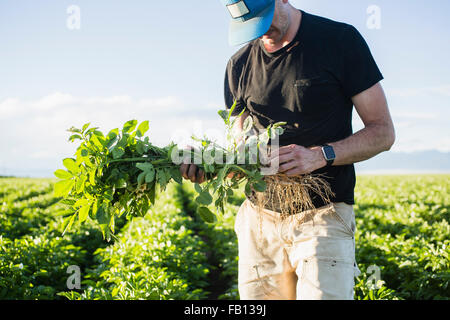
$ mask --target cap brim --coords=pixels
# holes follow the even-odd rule
[[[235,46],[243,44],[249,42],[258,38],[264,35],[269,29],[272,23],[274,15],[275,7],[275,0],[273,4],[266,9],[262,11],[255,17],[246,21],[232,20],[230,24],[229,35],[229,43],[231,46]]]

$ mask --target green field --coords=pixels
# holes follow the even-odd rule
[[[52,194],[54,180],[5,178],[0,180],[0,299],[238,299],[237,284],[237,241],[233,229],[234,215],[244,199],[243,193],[235,195],[227,206],[225,215],[214,225],[205,224],[196,214],[196,205],[193,200],[194,188],[189,182],[181,185],[171,184],[145,217],[127,221],[123,219],[117,222],[117,239],[109,243],[104,241],[100,232],[92,222],[77,226],[62,237],[64,208]],[[449,299],[450,264],[449,259],[450,175],[423,176],[359,176],[357,180],[355,213],[357,222],[357,262],[362,273],[357,279],[354,299]],[[68,290],[69,266],[79,266],[82,281],[80,289]],[[377,274],[379,282],[373,281]]]

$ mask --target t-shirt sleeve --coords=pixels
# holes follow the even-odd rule
[[[240,114],[245,108],[245,104],[241,96],[241,92],[239,86],[239,81],[240,75],[242,71],[235,65],[231,58],[228,63],[225,75],[224,91],[225,99],[225,104],[227,109],[230,109],[236,100],[236,106],[233,112],[232,116],[236,116]]]
[[[370,88],[374,85],[383,80],[383,76],[380,71],[375,61],[367,43],[357,29],[352,26],[348,26],[345,30],[340,44],[342,49],[342,55],[337,55],[341,57],[338,69],[338,77],[346,95],[350,98]]]

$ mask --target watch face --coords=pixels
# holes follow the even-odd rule
[[[334,149],[330,146],[326,146],[322,149],[324,150],[325,158],[328,160],[334,160],[336,156],[335,157]]]

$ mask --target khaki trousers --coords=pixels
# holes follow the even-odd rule
[[[238,238],[239,250],[239,262],[238,283],[240,298],[244,300],[320,300],[353,300],[354,278],[360,274],[355,259],[355,243],[354,236],[356,227],[353,206],[343,203],[334,203],[318,209],[313,213],[305,212],[282,219],[279,213],[268,210],[259,210],[247,199],[241,206],[236,216],[235,229]]]

